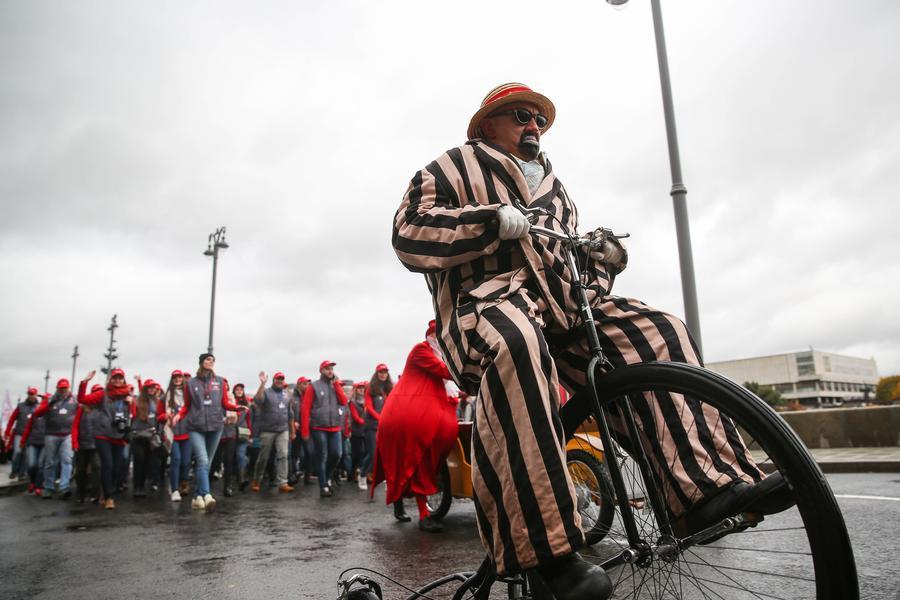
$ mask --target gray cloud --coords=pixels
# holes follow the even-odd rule
[[[390,220],[411,175],[443,150],[460,143],[469,117],[486,91],[501,81],[522,80],[551,95],[560,113],[543,144],[580,210],[585,229],[601,224],[632,232],[629,268],[617,282],[617,291],[681,314],[681,296],[670,203],[668,166],[648,3],[635,0],[623,12],[611,11],[603,2],[575,5],[457,3],[450,7],[408,2],[383,6],[348,1],[309,6],[280,1],[252,7],[239,3],[79,3],[78,8],[43,2],[5,3],[0,10],[0,268],[7,290],[0,300],[0,388],[15,396],[50,368],[54,378],[69,374],[71,346],[81,346],[80,371],[100,364],[110,315],[120,314],[120,363],[130,371],[161,379],[173,368],[193,367],[206,344],[211,264],[202,255],[209,232],[226,224],[232,247],[220,257],[215,346],[222,374],[249,382],[260,369],[312,376],[323,357],[336,360],[341,375],[364,379],[383,360],[399,373],[408,348],[422,335],[431,304],[422,278],[405,271],[390,250]],[[741,4],[694,0],[664,5],[707,358],[716,360],[814,347],[876,358],[883,373],[900,372],[896,213],[898,106],[899,9],[891,2],[869,2],[864,8],[836,1]],[[523,29],[522,14],[540,22]]]

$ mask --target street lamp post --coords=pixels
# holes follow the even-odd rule
[[[212,285],[208,345],[208,352],[213,354],[213,341],[214,319],[217,267],[217,262],[220,249],[223,250],[229,247],[225,239],[226,227],[222,226],[213,233],[209,235],[208,242],[208,247],[204,253],[205,256],[211,256],[213,260]]]
[[[666,129],[672,182],[671,193],[673,203],[682,285],[682,290],[686,324],[695,342],[702,353],[701,331],[698,306],[686,199],[687,190],[683,182],[673,103],[661,9],[659,0],[651,0],[651,4]],[[623,5],[629,0],[607,0],[608,3],[615,6]]]
[[[50,372],[49,368],[46,372],[44,379],[45,383],[44,390],[44,394],[48,394],[48,388],[50,376]]]

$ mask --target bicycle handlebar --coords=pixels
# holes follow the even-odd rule
[[[600,232],[592,237],[580,237],[575,233],[571,235],[548,228],[533,225],[539,215],[552,216],[550,212],[541,207],[526,207],[517,199],[513,199],[513,206],[526,216],[532,226],[529,231],[545,237],[555,239],[577,247],[583,247],[589,251],[600,250],[604,242],[608,239],[618,240],[630,237],[630,233],[618,234],[607,228],[598,228],[595,233]]]

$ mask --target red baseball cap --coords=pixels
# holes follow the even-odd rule
[[[38,394],[38,389],[34,387],[31,387],[27,388],[27,394],[32,395],[34,395]]]
[[[303,376],[302,376],[297,379],[297,384],[306,382],[307,383],[311,381],[307,378],[308,377]]]
[[[160,387],[160,386],[156,381],[152,379],[147,379],[144,383],[143,387],[151,387],[149,388],[156,387]]]
[[[124,378],[125,376],[124,370],[120,368],[114,368],[110,373],[110,378],[114,377],[115,376],[120,376]]]
[[[180,369],[176,369],[172,371],[170,376],[172,377],[179,376],[183,376],[184,374]]]
[[[389,371],[389,369],[387,365],[383,363],[379,363],[376,367],[375,370],[376,372],[383,371]]]
[[[65,378],[60,378],[55,386],[59,389],[64,388],[70,388],[70,384],[69,380]]]
[[[277,379],[279,378],[284,379],[285,377],[284,373],[282,372],[277,372],[273,375],[273,379]]]
[[[103,390],[103,386],[99,384],[94,384],[91,388],[91,393],[94,393],[98,391],[102,391]]]
[[[337,364],[336,363],[332,361],[329,360],[325,360],[320,363],[320,367],[319,368],[320,370],[329,366],[333,366]]]
[[[368,384],[367,383],[366,381],[359,381],[354,384],[354,388],[359,387],[364,387]]]

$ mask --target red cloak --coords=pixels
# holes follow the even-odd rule
[[[452,378],[446,366],[435,354],[425,341],[415,344],[409,355],[401,377],[388,397],[380,418],[376,441],[376,451],[373,471],[374,483],[369,494],[374,494],[374,487],[383,480],[387,483],[386,502],[390,504],[401,498],[418,494],[429,495],[437,492],[436,476],[456,440],[458,432],[455,402],[448,398],[443,380]]]

